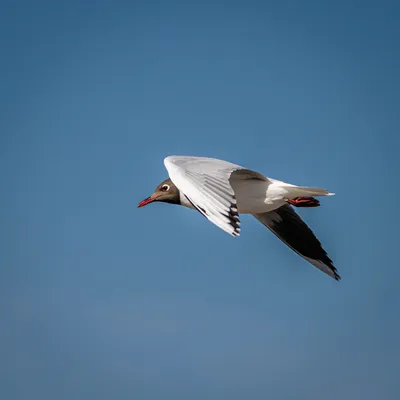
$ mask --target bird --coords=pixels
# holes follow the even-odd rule
[[[251,214],[271,231],[290,248],[311,264],[337,281],[341,279],[332,261],[313,232],[295,211],[293,207],[318,207],[321,203],[314,197],[321,196],[331,196],[335,194],[321,188],[295,185],[268,177],[260,173],[230,162],[213,158],[192,156],[169,156],[164,159],[164,164],[170,177],[158,185],[152,195],[138,203],[139,208],[155,202],[169,203],[184,206],[198,211],[211,222],[232,236],[236,237],[240,235],[240,214]]]

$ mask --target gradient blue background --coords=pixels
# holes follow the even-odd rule
[[[399,174],[400,10],[395,1],[320,1],[226,2],[16,1],[2,4],[0,16],[1,60],[0,257],[0,397],[4,399],[289,399],[395,399],[400,391],[398,222]],[[160,204],[137,210],[136,205],[167,177],[162,158],[170,154],[210,156],[225,159],[292,183],[327,187],[338,195],[322,200],[322,208],[300,211],[326,247],[343,278],[339,284],[307,264],[251,217],[242,216],[242,236],[235,240],[191,210]]]

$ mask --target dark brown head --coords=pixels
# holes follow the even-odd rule
[[[180,194],[178,189],[169,178],[159,184],[151,196],[145,199],[139,203],[138,207],[142,207],[148,204],[156,201],[169,203],[176,204],[180,204]]]

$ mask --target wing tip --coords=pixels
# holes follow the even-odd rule
[[[341,276],[337,273],[337,271],[335,267],[332,271],[332,278],[338,282],[341,280]]]
[[[321,259],[313,259],[300,254],[305,260],[309,262],[318,269],[328,275],[332,278],[337,281],[340,281],[341,279],[340,275],[338,273],[336,268],[333,264],[332,260],[328,257],[326,253],[325,253],[323,258]]]
[[[325,272],[335,280],[338,281],[342,280],[341,279],[340,275],[339,275],[337,270],[329,256],[328,256],[325,251],[325,255],[326,257],[324,261],[320,260],[319,261],[323,263],[325,268],[321,268],[323,272]]]
[[[332,260],[326,255],[326,257],[327,259],[323,261],[321,260],[318,261],[318,262],[323,264],[323,268],[320,264],[320,266],[314,264],[315,266],[327,274],[331,277],[336,281],[340,281],[342,279],[341,278],[336,268],[333,264]]]
[[[328,264],[324,262],[323,263],[326,268],[321,269],[322,271],[326,273],[335,280],[338,281],[342,280],[341,279],[341,277],[338,273],[336,268],[333,264],[331,260]]]

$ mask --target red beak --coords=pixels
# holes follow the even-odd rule
[[[157,199],[149,197],[143,200],[138,204],[138,208],[142,207],[150,203],[155,201]]]

